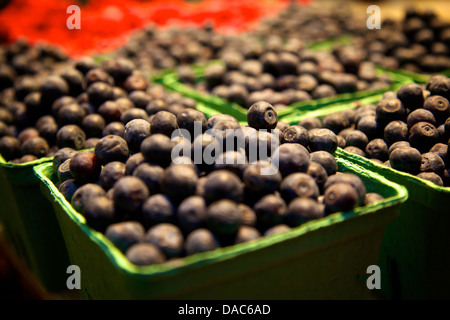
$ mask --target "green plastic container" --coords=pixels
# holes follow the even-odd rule
[[[240,122],[246,121],[246,117],[247,109],[235,103],[231,103],[219,97],[209,94],[202,93],[180,82],[176,71],[170,72],[166,71],[155,81],[160,83],[170,90],[178,92],[185,96],[193,99],[203,104],[200,108],[207,106],[207,110],[198,109],[203,112],[208,116],[208,112],[219,113],[225,113],[233,116]],[[295,103],[283,109],[277,111],[280,121],[285,117],[307,110],[315,109],[339,103],[343,103],[350,102],[371,96],[381,94],[387,91],[397,89],[399,84],[409,83],[413,80],[407,76],[386,70],[377,69],[378,74],[387,74],[391,77],[393,84],[384,88],[368,90],[351,93],[347,93],[339,94],[334,97],[318,99],[314,100]],[[204,71],[207,65],[194,65],[193,69],[198,82],[204,81]],[[209,63],[223,63],[220,61],[216,60]]]
[[[401,214],[393,223],[387,226],[380,257],[380,265],[393,270],[391,282],[385,284],[384,291],[385,295],[391,298],[414,299],[450,299],[450,271],[450,187],[440,187],[428,181],[406,173],[383,166],[360,156],[348,153],[338,149],[337,154],[341,157],[366,169],[375,171],[392,181],[407,187],[409,195],[407,202],[401,208]]]
[[[450,245],[450,188],[439,187],[430,182],[412,175],[389,168],[371,161],[363,157],[338,149],[337,155],[368,170],[375,171],[390,180],[406,187],[409,193],[408,201],[402,206],[399,218],[387,226],[380,255],[380,267],[388,274],[389,280],[382,284],[382,293],[389,298],[416,299],[450,298],[450,292],[447,288],[450,284],[450,256],[447,252]],[[315,117],[322,118],[329,114],[356,107],[356,103],[348,103],[335,105],[295,115],[283,120],[291,124],[295,124],[306,117]],[[361,105],[378,102],[381,96],[377,95],[359,101]]]
[[[132,265],[117,248],[100,233],[87,226],[82,215],[76,212],[59,192],[51,180],[55,178],[50,164],[42,164],[34,169],[41,182],[43,192],[53,203],[72,263],[80,267],[82,296],[87,299],[300,299],[368,299],[379,298],[378,294],[368,289],[366,283],[368,266],[377,264],[379,251],[385,227],[397,217],[401,205],[407,198],[406,188],[389,181],[376,173],[367,171],[341,158],[337,158],[340,171],[356,173],[363,179],[369,191],[377,191],[387,199],[350,212],[333,214],[324,218],[306,223],[286,233],[230,247],[199,254],[159,265],[140,267]]]
[[[14,164],[7,162],[0,156],[0,220],[4,223],[6,236],[24,262],[48,291],[58,291],[65,288],[65,282],[67,278],[66,270],[69,261],[63,238],[52,205],[41,193],[38,178],[34,175],[33,166],[50,162],[53,158],[44,158],[24,164]]]

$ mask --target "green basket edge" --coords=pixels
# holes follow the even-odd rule
[[[44,163],[33,168],[35,174],[38,178],[49,190],[57,203],[61,206],[72,221],[76,223],[89,238],[104,251],[115,267],[132,276],[151,276],[151,277],[176,273],[183,270],[196,268],[206,264],[219,262],[225,260],[231,259],[242,254],[262,248],[268,247],[280,242],[303,235],[308,232],[346,221],[350,218],[370,214],[374,214],[379,210],[387,207],[399,205],[407,200],[408,196],[408,192],[406,188],[385,178],[381,175],[374,172],[370,174],[371,178],[376,179],[379,183],[391,188],[393,195],[383,200],[357,209],[353,211],[342,213],[335,213],[315,221],[311,221],[293,229],[286,233],[263,238],[253,241],[225,248],[220,248],[210,252],[199,253],[189,257],[182,258],[184,264],[180,267],[179,262],[175,265],[171,265],[170,262],[162,265],[156,265],[143,267],[135,266],[127,260],[122,252],[117,248],[101,233],[94,230],[86,225],[84,217],[73,209],[73,208],[57,189],[51,180],[47,177],[45,173],[52,169],[50,163]],[[343,158],[336,160],[358,172],[365,173],[367,170]]]
[[[368,159],[358,155],[350,153],[338,147],[335,154],[349,161],[365,168],[371,171],[374,170],[383,172],[389,174],[394,174],[404,179],[410,183],[423,187],[430,188],[444,195],[450,195],[450,187],[445,187],[439,186],[435,184],[430,181],[420,178],[411,174],[394,169],[372,161]]]

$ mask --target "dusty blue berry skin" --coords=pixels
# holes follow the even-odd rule
[[[130,152],[126,141],[122,137],[112,135],[108,135],[100,139],[97,144],[95,148],[95,154],[102,165],[105,165],[110,162],[117,161],[125,163],[128,158]]]
[[[141,119],[135,119],[128,122],[125,126],[124,137],[127,142],[129,147],[132,152],[139,152],[142,141],[150,135],[150,124],[148,121]]]
[[[100,173],[100,182],[102,187],[107,191],[112,188],[117,181],[125,175],[125,164],[121,162],[115,161],[107,164],[103,167]]]
[[[163,253],[155,246],[149,243],[141,242],[133,245],[125,252],[125,255],[130,262],[136,265],[144,266],[163,263],[166,259]]]
[[[161,223],[156,225],[149,229],[145,235],[144,240],[145,241],[154,245],[160,249],[164,253],[167,258],[173,258],[182,256],[184,249],[184,239],[183,235],[181,231],[176,225],[167,223]]]
[[[174,223],[175,219],[176,208],[171,200],[168,196],[161,194],[158,194],[151,196],[145,200],[142,206],[142,215],[144,223],[146,227],[151,227],[157,224],[162,223]]]
[[[220,243],[215,235],[209,230],[204,228],[200,228],[195,230],[188,235],[185,242],[185,249],[187,254],[190,255],[197,253],[209,251],[213,250],[220,247]]]
[[[143,226],[139,222],[135,221],[125,221],[109,225],[105,231],[105,235],[120,251],[124,252],[131,246],[136,243],[140,242],[144,240],[145,230]]]
[[[207,207],[204,198],[200,196],[195,195],[187,198],[181,202],[178,208],[176,216],[177,223],[184,232],[187,233],[191,232],[196,229],[200,228],[205,227],[206,223],[206,217]]]
[[[75,210],[83,214],[84,208],[89,201],[95,197],[101,196],[105,196],[106,194],[105,190],[98,185],[92,183],[88,183],[78,188],[73,195],[71,202],[72,205]]]
[[[207,210],[207,224],[210,230],[211,230],[216,234],[220,236],[224,236],[233,235],[237,232],[239,228],[242,223],[242,217],[236,202],[227,199],[223,199],[215,202],[210,205]]]
[[[147,199],[149,195],[149,191],[147,187],[144,182],[140,179],[136,177],[130,176],[125,176],[117,181],[114,185],[114,191],[113,196],[115,208],[120,212],[127,213],[131,215],[140,213],[143,202]]]
[[[241,181],[238,176],[231,172],[227,170],[219,170],[213,172],[207,176],[207,180],[204,186],[205,188],[205,200],[209,203],[222,199],[229,199],[238,202],[243,199],[243,185]]]

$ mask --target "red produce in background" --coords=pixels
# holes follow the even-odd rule
[[[60,46],[67,54],[75,58],[115,49],[126,42],[131,32],[151,24],[162,26],[202,26],[206,23],[211,23],[218,32],[231,33],[241,32],[254,28],[261,18],[275,15],[288,6],[291,1],[285,0],[271,0],[253,1],[223,0],[186,1],[178,0],[155,1],[135,0],[122,1],[118,0],[93,0],[89,1],[61,0],[13,0],[0,11],[0,42],[11,42],[21,38],[26,38],[30,43],[45,42]],[[69,30],[65,24],[71,14],[65,12],[70,5],[78,5],[81,9],[81,29]],[[299,2],[309,2],[303,0]]]

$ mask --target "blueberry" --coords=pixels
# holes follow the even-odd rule
[[[309,153],[307,149],[301,145],[296,143],[289,143],[287,144],[283,144],[276,150],[272,160],[274,162],[278,161],[278,164],[280,172],[283,177],[295,172],[306,172],[310,162],[310,157]]]
[[[164,170],[162,167],[145,163],[140,163],[135,169],[132,174],[132,175],[137,177],[141,179],[147,186],[151,194],[160,193],[164,177]]]
[[[145,120],[141,119],[136,119],[127,123],[125,127],[124,133],[124,137],[129,147],[132,152],[136,152],[140,150],[141,142],[150,135],[150,123]]]
[[[337,163],[334,157],[329,152],[325,151],[315,151],[317,152],[312,152],[310,155],[311,162],[316,162],[322,166],[326,171],[328,176],[334,175],[337,171],[338,167]]]
[[[202,130],[196,134],[201,134],[207,130],[207,120],[203,113],[197,110],[189,108],[179,113],[177,117],[177,121],[179,128],[186,129],[190,134],[192,140],[196,137],[194,129],[195,122],[198,122],[199,128]]]
[[[83,148],[84,149],[91,149],[95,148],[95,147],[100,139],[98,138],[90,138],[86,140],[84,145]]]
[[[210,230],[220,236],[234,235],[238,230],[242,222],[242,218],[236,202],[227,199],[223,199],[213,203],[208,207],[207,212],[207,224]]]
[[[71,202],[72,205],[75,210],[83,214],[85,206],[94,198],[97,197],[105,196],[105,191],[101,187],[97,185],[92,183],[88,183],[83,185],[77,189],[73,195]]]
[[[319,118],[309,117],[302,120],[298,123],[298,125],[303,127],[309,131],[309,130],[317,128],[323,128],[321,120]]]
[[[366,192],[366,188],[363,181],[357,175],[350,173],[340,173],[329,177],[327,181],[324,186],[325,190],[335,183],[347,183],[354,187],[357,192],[358,196],[358,203],[361,204],[363,203]]]
[[[114,79],[106,72],[100,68],[99,69],[96,65],[95,67],[86,72],[85,76],[86,84],[88,87],[95,83],[100,82],[111,85],[113,85],[114,81]]]
[[[66,200],[70,203],[74,194],[79,187],[80,187],[76,182],[74,179],[70,179],[63,181],[58,187],[59,192],[63,195]]]
[[[325,189],[324,198],[325,207],[328,214],[329,213],[339,212],[343,211],[343,212],[352,210],[357,204],[359,199],[358,194],[355,188],[351,184],[344,182],[338,182],[334,183]]]
[[[37,120],[35,126],[38,131],[40,136],[49,142],[49,144],[54,144],[56,141],[56,135],[59,128],[58,125],[55,120],[52,116],[47,115],[42,117]]]
[[[428,110],[421,108],[415,110],[408,114],[407,121],[408,128],[410,128],[414,125],[419,122],[427,122],[436,125],[436,120],[432,112]]]
[[[169,137],[171,137],[173,132],[177,129],[178,129],[177,119],[175,115],[169,112],[165,111],[161,111],[157,113],[156,113],[152,119],[151,121],[151,125],[150,129],[152,134],[163,134]]]
[[[366,193],[364,200],[364,205],[368,205],[372,203],[384,200],[384,197],[377,193]]]
[[[139,242],[143,242],[145,233],[145,229],[139,222],[135,221],[127,221],[115,223],[110,225],[106,228],[105,235],[120,251],[124,252],[130,247],[135,244]]]
[[[315,200],[308,198],[297,198],[291,201],[287,209],[286,216],[286,222],[289,226],[294,227],[298,226],[302,224],[311,220],[322,218],[324,214],[323,210],[320,204]]]
[[[320,193],[319,188],[315,181],[312,177],[305,173],[292,173],[283,179],[280,185],[280,191],[281,195],[286,202],[289,203],[293,200],[298,197],[307,197],[317,199]]]
[[[39,137],[39,133],[37,129],[33,128],[26,128],[20,132],[18,136],[18,138],[21,144],[23,144],[28,140],[37,137]],[[5,133],[6,135],[7,126],[5,129]]]
[[[116,182],[125,175],[125,164],[121,162],[115,161],[113,161],[103,166],[101,170],[99,180],[100,178],[100,183],[104,190],[107,191],[113,187],[115,183]]]
[[[393,121],[391,122],[385,127],[384,132],[384,138],[386,142],[390,145],[396,142],[400,141],[404,141],[408,140],[408,127],[406,123],[396,120],[398,121]]]
[[[98,107],[105,102],[113,99],[113,91],[112,86],[106,83],[102,82],[96,82],[94,83],[89,85],[87,89],[88,96],[89,98],[89,102],[95,106]]]
[[[104,137],[109,135],[113,135],[118,136],[123,138],[124,137],[124,133],[125,127],[123,123],[115,121],[110,123],[105,126],[102,132],[102,135],[100,136]]]
[[[149,243],[141,242],[142,243],[137,243],[128,248],[128,249],[125,253],[127,259],[132,263],[139,266],[146,266],[155,264],[159,264],[164,263],[166,259],[163,253],[155,246]]]
[[[97,231],[104,232],[107,227],[113,223],[117,221],[114,207],[113,202],[105,196],[98,196],[90,199],[84,206],[83,211],[83,215],[85,218],[88,225]]]
[[[237,175],[238,177],[242,177],[242,175],[247,166],[248,162],[245,153],[241,152],[231,151],[227,151],[216,157],[213,167],[214,170],[220,170],[222,169],[227,170]]]
[[[337,112],[325,116],[322,120],[322,125],[323,127],[332,131],[336,134],[343,130],[344,129],[349,127],[350,123],[348,119],[343,113]]]
[[[113,59],[103,62],[102,67],[103,70],[113,77],[115,83],[120,84],[124,82],[132,73],[135,68],[134,64],[131,60],[123,58],[119,58],[117,59]]]
[[[114,192],[113,196],[115,208],[120,212],[128,213],[132,215],[140,212],[142,205],[145,200],[149,195],[149,191],[147,187],[144,182],[140,179],[136,177],[130,176],[125,176],[120,179],[115,183],[114,188]]]
[[[184,238],[182,233],[178,227],[172,224],[166,223],[160,223],[150,228],[145,235],[144,240],[146,242],[154,245],[160,249],[164,253],[167,258],[172,258],[181,256],[183,252],[184,246]]]
[[[266,237],[279,234],[285,233],[289,231],[290,231],[291,228],[285,224],[280,224],[275,226],[274,226],[264,232],[263,236]]]
[[[145,91],[148,87],[148,83],[145,77],[141,75],[135,74],[133,76],[133,74],[126,78],[126,79],[123,86],[127,92],[141,91]]]
[[[309,136],[308,132],[305,128],[298,125],[294,125],[287,128],[282,132],[282,143],[297,143],[303,145],[305,148],[308,147],[309,141]]]
[[[436,96],[441,96],[447,99],[450,99],[450,79],[442,75],[433,75],[429,80],[426,85],[426,89],[429,90],[431,95],[433,96],[438,95]]]
[[[205,198],[207,202],[211,203],[217,200],[224,199],[228,199],[239,202],[243,199],[243,185],[238,176],[227,170],[219,170],[213,172],[207,176],[207,180],[205,183]]]
[[[346,147],[347,147],[351,146],[356,147],[364,151],[369,141],[367,137],[362,131],[356,130],[351,130],[347,135],[345,138],[346,142]]]
[[[175,142],[171,140],[168,136],[161,134],[153,134],[142,141],[140,150],[146,160],[146,161],[160,165],[163,167],[169,166],[171,162],[172,148],[175,146]]]
[[[132,92],[130,92],[128,97],[133,104],[135,108],[145,109],[152,99],[151,98],[146,92],[140,90],[136,90]]]
[[[415,83],[409,83],[403,85],[398,89],[397,94],[398,98],[403,104],[407,108],[411,110],[415,110],[422,107],[424,102],[423,93],[421,86]]]
[[[129,154],[129,149],[126,141],[122,137],[112,135],[108,135],[100,139],[95,148],[95,154],[102,165],[106,164],[113,161],[119,161],[125,163],[128,158]]]
[[[71,173],[70,172],[70,165],[71,159],[68,159],[59,165],[56,173],[59,181],[62,182],[73,178]]]
[[[427,152],[422,154],[422,160],[420,170],[422,172],[433,172],[441,176],[443,175],[445,167],[445,164],[443,160],[436,154],[431,152]]]
[[[243,181],[245,185],[246,191],[253,195],[261,196],[275,192],[277,190],[282,179],[282,177],[279,171],[271,172],[265,172],[270,169],[270,165],[266,163],[262,162],[256,162],[258,163],[251,164],[247,166],[243,174]]]
[[[196,229],[201,228],[205,226],[206,218],[206,203],[203,197],[194,195],[187,198],[181,202],[178,208],[176,216],[177,222],[181,229],[186,233],[188,233]]]
[[[306,173],[314,179],[316,183],[319,188],[319,190],[323,190],[324,185],[327,179],[328,179],[328,175],[324,167],[317,162],[311,162]]]
[[[73,96],[77,96],[83,92],[85,88],[85,83],[84,76],[81,72],[76,69],[72,68],[68,68],[64,70],[63,70],[60,75],[65,80],[69,87],[69,95]]]
[[[258,130],[261,129],[267,129],[265,130],[275,129],[278,119],[277,114],[275,110],[272,105],[264,101],[260,101],[253,104],[249,109],[247,113],[247,121],[250,127],[252,127]]]
[[[420,172],[420,170],[422,159],[420,152],[414,148],[403,147],[399,147],[391,152],[389,159],[390,166],[394,169],[413,174],[416,174]]]
[[[126,166],[126,175],[133,175],[135,169],[141,164],[145,161],[145,159],[142,153],[135,153],[128,158],[125,164]]]
[[[174,202],[179,203],[186,198],[194,194],[196,190],[196,185],[198,180],[198,176],[196,172],[192,167],[188,165],[181,164],[179,165],[170,166],[165,170],[162,187],[162,191],[170,197]]]
[[[154,99],[149,102],[145,108],[145,110],[149,116],[153,115],[159,112],[160,111],[168,111],[168,108],[167,103],[165,100],[161,99]]]
[[[286,216],[287,207],[286,203],[282,198],[274,194],[270,194],[263,197],[257,202],[255,204],[253,208],[255,213],[257,217],[257,222],[261,228],[266,229],[278,224],[283,223]]]
[[[24,142],[21,147],[21,153],[24,155],[33,155],[39,158],[43,157],[47,155],[49,151],[49,146],[46,140],[40,137],[34,137]]]
[[[403,120],[406,114],[406,110],[402,103],[399,99],[383,99],[378,103],[376,111],[376,117],[377,121],[383,124],[386,124],[396,120]]]
[[[345,151],[354,154],[364,157],[366,157],[366,155],[364,151],[357,147],[352,146],[348,146],[343,149]]]
[[[315,99],[319,99],[336,96],[337,93],[335,89],[331,86],[327,84],[321,84],[315,88],[312,92],[312,97]]]
[[[374,139],[368,143],[365,149],[366,156],[370,159],[377,159],[381,161],[386,161],[388,158],[388,146],[384,140],[382,139]]]
[[[444,186],[444,184],[442,179],[440,176],[433,172],[422,172],[417,175],[417,177],[418,177],[432,182],[439,186]]]
[[[62,77],[54,75],[49,75],[43,83],[41,87],[41,102],[43,106],[51,106],[53,102],[57,99],[62,96],[68,95],[69,91],[69,87],[66,81]]]
[[[410,143],[407,141],[399,141],[394,143],[389,147],[388,152],[388,157],[396,148],[403,147],[401,148],[407,147],[411,147]]]
[[[104,118],[107,123],[114,122],[119,122],[121,121],[121,117],[124,110],[122,108],[117,102],[113,101],[105,101],[99,106],[97,111],[99,115],[100,115]]]
[[[197,253],[209,251],[213,250],[220,247],[220,243],[214,234],[210,231],[204,228],[200,228],[195,230],[188,235],[185,242],[185,249],[187,254],[190,255]]]
[[[424,103],[423,108],[429,111],[433,114],[436,119],[437,123],[442,123],[450,116],[450,112],[449,101],[445,98],[444,97],[435,95],[436,96],[431,96],[426,99]]]
[[[450,164],[448,161],[449,159],[448,145],[441,143],[436,143],[430,150],[430,152],[437,154],[443,160],[446,165]]]
[[[421,152],[427,152],[432,146],[438,142],[438,133],[436,128],[432,124],[425,122],[420,122],[415,124],[411,129],[410,127],[409,136],[409,140],[412,146],[417,149]]]
[[[170,198],[165,195],[161,194],[157,194],[151,196],[144,201],[142,208],[142,213],[143,219],[145,226],[150,227],[159,223],[170,223],[174,222],[175,218],[175,207]]]
[[[94,153],[90,151],[80,151],[75,154],[71,159],[70,164],[70,172],[73,178],[78,182],[92,182],[97,180],[99,176],[101,169],[101,165],[98,159]]]
[[[356,129],[361,131],[362,132],[367,136],[369,140],[373,140],[379,136],[379,134],[383,132],[384,126],[382,129],[382,127],[374,115],[369,115],[363,117],[357,122]]]
[[[261,237],[261,236],[260,232],[256,229],[252,227],[243,225],[239,228],[235,238],[234,240],[234,244],[237,244],[255,240]]]
[[[245,204],[239,202],[238,207],[238,208],[241,214],[242,220],[242,225],[253,227],[255,227],[257,222],[257,219],[256,214],[252,208]]]
[[[4,157],[6,161],[9,161],[20,157],[21,154],[20,149],[20,142],[18,138],[7,136],[3,136],[5,137],[0,138],[0,154]]]
[[[83,118],[81,125],[81,126],[87,137],[102,137],[102,132],[106,125],[106,123],[104,119],[101,115],[97,114],[90,114]]]
[[[59,148],[68,147],[77,150],[81,149],[84,145],[86,137],[85,133],[81,128],[76,125],[67,125],[62,127],[58,130],[56,138],[56,142]]]
[[[313,129],[309,131],[310,140],[309,147],[311,152],[320,151],[326,151],[330,153],[334,153],[337,148],[337,141],[336,134],[331,131],[332,130],[326,129]]]
[[[147,119],[148,117],[148,115],[146,111],[142,109],[136,108],[131,108],[122,112],[120,119],[124,124],[126,124],[131,121],[137,119]]]
[[[215,127],[219,122],[226,121],[231,121],[238,125],[239,124],[237,120],[233,116],[225,114],[217,114],[210,117],[207,122],[208,129],[211,129]]]
[[[75,103],[71,103],[63,106],[59,109],[56,115],[56,119],[58,124],[61,126],[72,124],[81,125],[81,123],[86,115],[86,111],[79,105]]]

